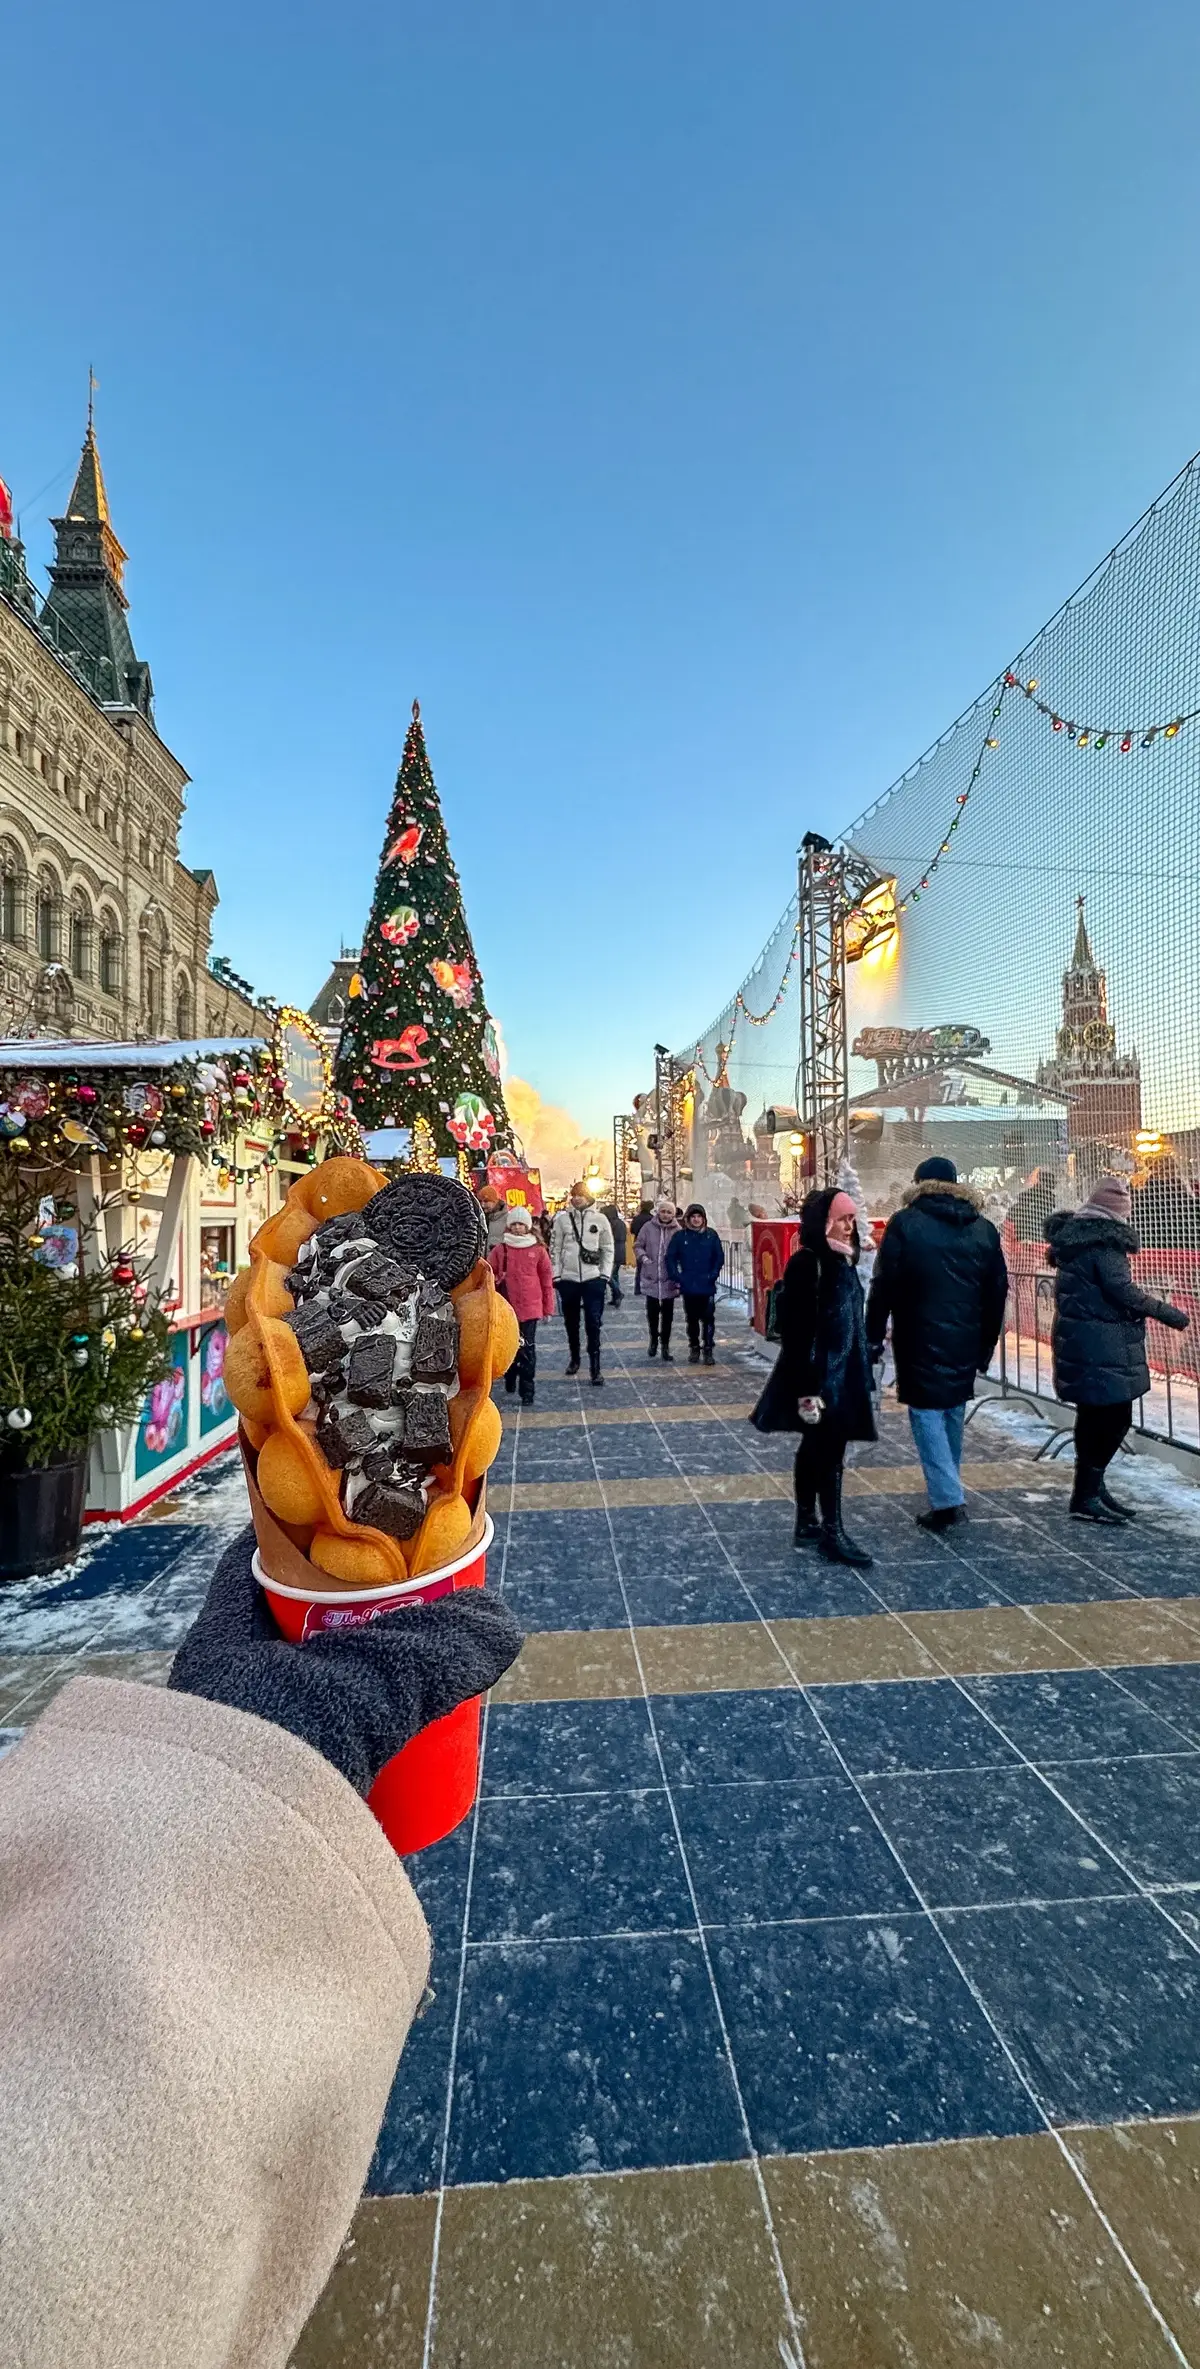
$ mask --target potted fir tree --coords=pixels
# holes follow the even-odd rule
[[[74,1558],[81,1534],[90,1442],[100,1431],[137,1420],[149,1388],[166,1370],[167,1321],[139,1282],[131,1257],[107,1258],[92,1272],[81,1241],[74,1272],[61,1272],[48,1261],[46,1229],[53,1203],[43,1186],[35,1190],[14,1162],[0,1169],[0,1581],[51,1571]]]

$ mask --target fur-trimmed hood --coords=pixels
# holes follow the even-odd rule
[[[1053,1213],[1046,1219],[1043,1231],[1056,1263],[1094,1249],[1109,1249],[1133,1256],[1141,1249],[1140,1238],[1134,1227],[1116,1218],[1084,1208],[1076,1211],[1061,1210]]]
[[[926,1214],[951,1224],[966,1225],[982,1214],[984,1203],[983,1195],[978,1189],[965,1182],[928,1179],[914,1182],[903,1194],[901,1206],[906,1209],[916,1207]]]

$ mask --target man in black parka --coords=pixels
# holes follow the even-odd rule
[[[900,1210],[889,1221],[876,1259],[867,1306],[867,1333],[873,1359],[880,1358],[890,1316],[898,1398],[906,1404],[930,1499],[929,1511],[917,1517],[921,1526],[937,1532],[965,1519],[960,1467],[966,1404],[973,1394],[975,1375],[990,1364],[1004,1319],[1008,1277],[998,1232],[981,1213],[982,1197],[973,1187],[959,1182],[953,1161],[935,1156],[920,1164]]]

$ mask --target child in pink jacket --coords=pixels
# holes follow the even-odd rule
[[[506,1229],[500,1241],[487,1254],[499,1290],[509,1302],[520,1326],[521,1348],[505,1376],[505,1390],[510,1393],[519,1388],[520,1402],[529,1407],[535,1402],[536,1336],[539,1319],[553,1315],[555,1303],[551,1265],[545,1246],[533,1228],[531,1213],[523,1204],[509,1209]]]

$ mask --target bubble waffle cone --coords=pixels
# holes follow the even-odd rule
[[[484,1477],[500,1446],[501,1417],[489,1393],[520,1347],[517,1322],[481,1252],[485,1233],[472,1196],[449,1180],[419,1176],[389,1181],[364,1161],[334,1157],[294,1183],[281,1210],[261,1227],[250,1244],[250,1269],[236,1279],[227,1300],[226,1387],[239,1410],[260,1558],[273,1577],[286,1541],[289,1570],[302,1557],[316,1587],[370,1588],[424,1575],[461,1555],[481,1521]],[[352,1406],[347,1417],[367,1437],[371,1425],[410,1424],[412,1398],[420,1395],[427,1440],[440,1434],[440,1452],[425,1464],[419,1490],[409,1476],[414,1530],[403,1538],[355,1517],[347,1505],[349,1456],[331,1463],[317,1435],[330,1439],[330,1414],[314,1398],[314,1385],[329,1398],[329,1375],[305,1361],[324,1325],[323,1357],[333,1354],[336,1380],[357,1357],[364,1372],[374,1355],[385,1375],[380,1392],[359,1391],[378,1416]],[[399,1321],[379,1302],[339,1289],[357,1262],[362,1294],[391,1280],[411,1332],[428,1293],[426,1355],[453,1357],[453,1380],[397,1385],[387,1399],[388,1342],[401,1359]],[[319,1265],[334,1234],[345,1270]],[[360,1230],[345,1224],[313,1243],[322,1226],[364,1213]],[[305,1289],[318,1268],[337,1280],[317,1295]],[[426,1269],[396,1264],[416,1257],[415,1243],[425,1246]],[[358,1493],[377,1500],[387,1493],[356,1479]]]

